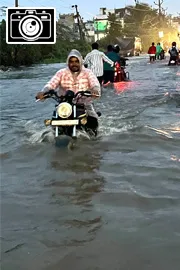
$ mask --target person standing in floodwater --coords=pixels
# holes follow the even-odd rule
[[[156,50],[156,59],[161,59],[160,55],[161,57],[161,53],[163,50],[162,45],[161,47],[160,43],[157,43]]]
[[[153,41],[152,44],[149,48],[148,53],[150,58],[150,62],[154,61],[153,62],[155,61],[156,51],[155,43]]]
[[[114,72],[114,67],[113,67],[108,63],[104,62],[104,84],[109,83],[107,82],[113,83],[114,81],[114,76],[115,70]],[[108,45],[107,47],[107,51],[106,56],[112,60],[112,61],[116,63],[116,62],[120,63],[120,57],[115,51],[114,53],[113,47],[112,45]]]
[[[87,66],[96,76],[99,81],[100,85],[102,85],[104,70],[104,64],[103,66],[104,61],[108,63],[113,67],[114,66],[114,62],[110,59],[102,52],[98,50],[99,48],[98,42],[97,44],[96,42],[92,44],[92,50],[91,52],[87,54],[84,60],[84,65],[88,65]]]

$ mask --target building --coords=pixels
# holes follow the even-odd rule
[[[74,25],[74,21],[75,23],[74,18],[74,13],[69,13],[71,14],[59,14],[59,21],[63,24],[72,29],[73,29]]]
[[[94,42],[95,40],[94,26],[94,22],[89,20],[85,22],[84,23],[84,28],[86,40],[89,42]]]
[[[81,31],[83,35],[87,41],[92,42],[97,41],[103,38],[107,35],[110,24],[108,20],[109,13],[110,14],[115,14],[116,20],[118,22],[121,24],[122,28],[124,28],[124,18],[128,15],[130,15],[130,11],[129,11],[128,7],[122,8],[112,9],[108,9],[104,7],[103,7],[99,9],[99,14],[94,17],[92,21],[90,20],[85,22],[84,23],[80,17],[80,25]],[[73,13],[70,14],[65,14],[59,15],[59,21],[63,24],[72,29],[73,32],[78,40],[80,38],[79,27],[77,21]]]
[[[76,23],[74,13],[69,13],[71,14],[59,14],[59,18],[57,22],[57,25],[59,25],[59,28],[58,27],[57,26],[57,31],[58,29],[60,30],[60,34],[62,32],[60,28],[64,28],[65,34],[67,34],[68,37],[69,35],[70,41],[73,41],[75,39],[80,39],[79,30],[77,22]]]
[[[85,39],[89,42],[94,42],[94,25],[93,21],[88,20],[90,21],[83,22],[82,18],[80,16],[79,19],[80,27],[79,27],[77,19],[73,13],[69,14],[59,14],[59,18],[58,23],[68,28],[72,31],[72,40],[76,39],[80,39],[80,31],[81,29],[81,34],[84,39]]]
[[[108,19],[109,14],[115,14],[117,23],[118,22],[121,23],[123,29],[124,27],[124,20],[125,16],[130,15],[130,13],[129,9],[125,7],[125,8],[112,9],[108,9],[104,7],[105,8],[100,8],[99,13],[98,15],[94,17],[94,22],[95,36],[95,40],[99,40],[107,35],[108,31],[110,25]]]
[[[107,35],[107,32],[109,27],[108,16],[105,14],[100,15],[102,14],[95,16],[94,19],[94,31],[95,41],[99,40],[103,38]]]

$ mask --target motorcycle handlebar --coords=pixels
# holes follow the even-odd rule
[[[96,96],[98,97],[99,95],[92,94],[91,92],[87,90],[88,91],[78,91],[74,96],[75,99],[78,95],[90,97],[91,96]],[[60,97],[56,94],[58,93],[53,90],[50,90],[44,94],[44,98],[48,98],[53,96],[53,95],[58,98],[61,98],[65,96],[62,96]]]
[[[52,99],[54,94],[55,97],[53,98],[57,98],[58,97],[56,92],[53,90],[49,90],[48,92],[42,93],[42,97],[41,94],[39,99],[36,95],[36,102],[37,102],[44,99],[52,97]]]
[[[75,97],[79,95],[80,93],[81,96],[92,97],[99,97],[99,95],[91,93],[91,91],[87,91],[89,90],[85,91],[80,91],[75,94]]]
[[[56,97],[58,97],[56,92],[52,89],[48,91],[49,92],[44,93],[44,98],[48,98],[53,96],[54,95]]]

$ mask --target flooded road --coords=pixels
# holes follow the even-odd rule
[[[94,104],[101,112],[99,137],[95,141],[79,140],[77,148],[72,151],[65,149],[56,149],[50,139],[48,143],[42,141],[42,135],[46,128],[43,123],[44,119],[51,117],[54,107],[54,103],[50,101],[36,103],[34,98],[36,94],[59,68],[61,64],[41,65],[4,73],[0,73],[1,93],[1,250],[2,270],[70,270],[147,270],[179,270],[180,260],[179,252],[180,248],[180,97],[174,93],[180,90],[180,67],[167,67],[167,60],[158,61],[153,64],[148,64],[148,58],[142,57],[135,57],[129,59],[127,69],[130,73],[131,82],[121,84],[115,89],[103,89],[102,98]],[[171,93],[165,96],[166,91]]]

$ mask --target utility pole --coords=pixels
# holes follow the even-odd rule
[[[80,39],[82,42],[83,38],[82,31],[80,23],[80,17],[78,9],[78,6],[76,5],[72,5],[72,8],[75,8],[76,12],[76,16],[75,14],[74,18],[77,18],[78,27],[79,29]]]
[[[15,7],[18,7],[18,0],[15,0]]]
[[[83,30],[82,33],[83,40],[86,40],[85,36],[86,37],[87,36],[88,38],[88,32],[86,28],[85,24],[83,20],[85,19],[81,17],[80,18],[81,24],[83,28],[84,32]]]

